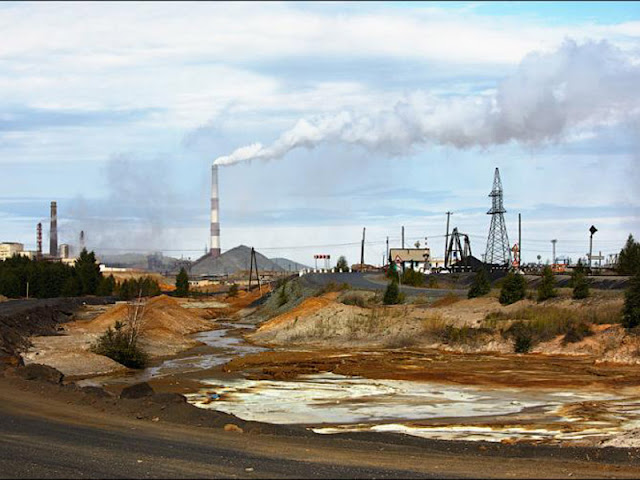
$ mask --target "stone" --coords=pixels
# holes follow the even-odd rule
[[[16,369],[16,374],[21,377],[27,380],[44,381],[56,384],[61,384],[63,380],[64,376],[60,371],[50,366],[39,364],[30,364]]]
[[[174,403],[176,404],[187,403],[187,400],[185,396],[177,393],[156,393],[151,397],[152,402],[158,404],[167,404]]]
[[[101,398],[109,398],[113,395],[101,387],[93,386],[84,386],[86,387],[81,387],[80,390],[84,393],[95,396]]]
[[[152,387],[146,382],[135,384],[124,388],[120,394],[120,398],[125,399],[135,399],[147,397],[154,395],[154,391]]]
[[[243,433],[244,432],[243,429],[238,426],[234,424],[225,424],[224,427],[224,431],[231,432],[239,433]]]

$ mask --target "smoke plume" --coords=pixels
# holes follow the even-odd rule
[[[530,53],[522,61],[514,74],[504,79],[494,91],[484,94],[442,98],[421,91],[408,95],[391,107],[375,112],[342,111],[334,115],[326,115],[300,120],[270,145],[255,143],[237,149],[228,155],[218,157],[214,164],[227,165],[245,161],[278,159],[297,147],[314,148],[323,143],[342,143],[359,145],[373,151],[380,151],[391,154],[405,154],[418,145],[433,144],[452,146],[457,148],[488,147],[515,141],[529,146],[559,140],[576,131],[622,122],[636,116],[640,110],[640,65],[632,62],[624,52],[607,42],[588,42],[580,45],[567,39],[555,53]]]

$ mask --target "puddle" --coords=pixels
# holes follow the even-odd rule
[[[238,379],[223,384],[218,380],[203,381],[211,386],[186,396],[190,402],[201,408],[209,408],[233,414],[243,419],[282,424],[300,424],[308,426],[317,433],[330,434],[359,431],[402,433],[426,438],[450,440],[482,440],[499,442],[506,440],[543,441],[569,441],[609,437],[625,429],[637,427],[640,422],[640,402],[631,402],[603,393],[536,391],[512,389],[488,389],[396,380],[376,380],[325,373],[302,376],[292,381]],[[564,413],[563,407],[585,404],[599,406],[598,414],[591,418]]]

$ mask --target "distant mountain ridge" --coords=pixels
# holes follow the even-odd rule
[[[310,267],[288,259],[281,257],[271,258],[270,260],[286,271],[296,272],[305,269],[309,269]]]

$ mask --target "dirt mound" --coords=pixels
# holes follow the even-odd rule
[[[212,275],[219,275],[232,274],[238,271],[245,270],[249,271],[251,260],[251,248],[241,245],[227,251],[215,258],[208,254],[197,260],[191,267],[189,273],[192,275],[201,275],[205,274]],[[270,260],[262,254],[255,252],[257,264],[260,271],[285,271],[280,266]]]
[[[9,300],[8,298],[2,295],[0,295],[0,302],[4,302]]]
[[[142,345],[152,357],[173,354],[195,345],[195,341],[186,337],[187,335],[212,328],[210,323],[192,310],[183,308],[177,299],[162,295],[148,299],[145,305],[140,337]],[[134,308],[129,304],[121,303],[91,321],[85,322],[78,322],[69,328],[70,332],[81,332],[95,335],[104,332],[118,321],[126,323],[130,309]]]
[[[312,297],[303,301],[302,303],[291,310],[276,317],[266,322],[258,328],[258,332],[261,333],[267,332],[274,329],[282,327],[293,321],[297,318],[304,317],[308,317],[335,302],[325,297]]]

